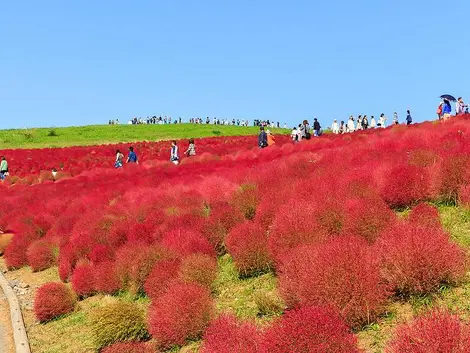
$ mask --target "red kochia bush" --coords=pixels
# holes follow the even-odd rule
[[[34,241],[28,248],[27,253],[28,263],[31,268],[33,272],[40,271],[44,270],[52,266],[56,263],[57,255],[58,250],[56,245],[52,241],[48,240],[41,240]]]
[[[254,324],[247,322],[241,322],[231,315],[222,315],[222,316],[213,321],[212,322],[206,331],[203,338],[203,345],[201,349],[201,353],[258,353],[261,337],[261,332]]]
[[[397,330],[395,336],[391,341],[386,349],[386,353],[424,353],[442,353],[446,352],[459,353],[466,353],[470,351],[470,329],[468,325],[463,323],[457,316],[445,312],[435,311],[411,321],[413,322],[400,326]]]
[[[155,353],[155,351],[148,343],[142,342],[122,342],[120,343],[116,343],[101,350],[101,353]]]
[[[262,341],[260,353],[280,353],[301,352],[342,353],[347,352],[349,353],[362,352],[357,346],[357,341],[354,335],[350,331],[348,327],[336,312],[322,307],[311,307],[307,306],[299,309],[288,312],[271,327],[267,330]]]
[[[210,321],[214,308],[213,302],[209,291],[201,286],[194,284],[177,284],[172,287],[163,295],[153,302],[148,312],[148,321],[149,331],[160,347],[166,348],[175,345],[183,345],[186,340],[200,338]]]
[[[381,270],[383,278],[398,292],[404,294],[422,294],[431,292],[438,289],[441,284],[446,283],[451,284],[459,280],[466,274],[466,257],[464,251],[455,244],[451,242],[448,236],[442,229],[434,227],[426,227],[409,223],[401,223],[385,231],[377,242],[377,251],[381,257]]]
[[[171,283],[177,279],[178,275],[178,271],[180,267],[180,260],[177,259],[161,260],[155,264],[151,272],[145,282],[144,287],[145,292],[150,299],[155,300],[164,293],[170,287]]]
[[[217,277],[217,263],[216,259],[210,256],[202,254],[193,254],[195,255],[190,255],[184,258],[181,264],[180,269],[180,277],[183,281],[187,282],[200,284],[201,286],[210,287],[212,283]]]
[[[431,205],[422,203],[414,207],[413,207],[409,215],[409,221],[414,224],[428,227],[432,227],[441,228],[441,224],[439,214],[439,212],[437,208]]]
[[[121,288],[122,283],[120,281],[116,271],[114,262],[106,261],[93,266],[94,280],[95,287],[96,291],[104,294],[108,294],[112,295],[118,292]]]
[[[263,272],[270,269],[272,266],[272,259],[268,247],[268,238],[266,232],[260,224],[248,221],[233,228],[226,240],[226,245],[229,252],[232,256],[239,272],[244,275],[248,275]]]
[[[169,249],[173,251],[177,254],[181,256],[185,256],[198,253],[215,256],[215,252],[213,248],[209,242],[201,233],[185,228],[177,228],[170,231],[165,234],[162,240],[162,245]]]
[[[95,291],[95,278],[93,268],[89,263],[84,263],[79,265],[74,269],[71,280],[72,287],[76,294],[80,297],[86,297],[92,295]]]
[[[34,302],[34,311],[37,319],[42,322],[48,321],[57,317],[73,311],[76,303],[76,298],[72,292],[65,284],[61,283],[50,282],[41,286],[37,291]]]
[[[430,173],[424,168],[411,165],[400,165],[392,170],[388,175],[381,189],[382,198],[392,207],[399,207],[397,208],[408,206],[416,202],[427,200],[430,196]]]
[[[284,259],[279,278],[281,293],[288,305],[293,306],[297,304],[306,305],[324,305],[331,306],[337,309],[351,326],[359,327],[372,321],[382,310],[388,295],[387,289],[381,282],[378,258],[363,239],[351,236],[333,239],[325,244],[314,246],[307,246],[297,249]]]
[[[468,167],[470,163],[469,155],[463,154],[461,155],[453,155],[444,159],[441,169],[439,191],[441,197],[444,201],[455,202],[459,200],[459,192],[462,186],[468,183]]]

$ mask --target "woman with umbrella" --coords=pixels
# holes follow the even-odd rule
[[[450,102],[451,101],[455,102],[457,100],[451,95],[443,95],[439,98],[443,99],[442,114],[444,122],[445,121],[449,119],[451,115],[452,111],[452,108]]]

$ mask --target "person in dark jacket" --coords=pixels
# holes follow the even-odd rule
[[[267,139],[267,135],[265,131],[263,126],[260,127],[260,132],[258,138],[258,145],[260,148],[264,148],[268,146]]]
[[[412,123],[412,117],[410,111],[411,110],[407,110],[407,114],[406,121],[407,125],[413,124]]]
[[[318,118],[314,118],[313,128],[314,132],[314,136],[318,137],[319,136],[321,135],[321,126],[317,119]]]

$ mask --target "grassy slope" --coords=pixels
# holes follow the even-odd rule
[[[197,138],[219,136],[252,135],[258,133],[258,128],[254,127],[224,126],[218,125],[173,124],[171,125],[103,125],[57,128],[18,129],[8,130],[0,130],[0,149],[23,148],[42,148],[76,146],[107,144],[123,142],[150,141],[174,139]],[[282,129],[271,129],[276,133],[288,133],[290,130]]]

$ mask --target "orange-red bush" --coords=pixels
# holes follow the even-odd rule
[[[174,252],[180,256],[186,256],[197,253],[204,254],[211,256],[215,256],[215,252],[213,248],[209,242],[201,233],[192,230],[188,228],[177,228],[170,231],[165,234],[162,240],[162,245]]]
[[[200,338],[209,323],[213,313],[214,307],[210,292],[205,288],[195,284],[176,284],[165,293],[154,301],[151,306],[148,313],[148,321],[149,331],[160,347],[166,348],[175,345],[183,345],[186,340]]]
[[[248,275],[265,272],[272,267],[272,259],[268,247],[268,238],[266,232],[260,224],[248,221],[233,228],[226,240],[226,245],[229,252],[233,258],[239,272],[243,275]]]
[[[89,263],[84,263],[76,266],[74,270],[72,276],[71,281],[72,287],[76,294],[80,297],[86,297],[92,295],[95,291],[95,278],[93,268]]]
[[[414,224],[427,227],[441,228],[440,218],[438,209],[434,206],[422,203],[414,207],[413,207],[409,215],[409,221]]]
[[[211,322],[203,337],[203,345],[201,349],[201,353],[258,353],[261,339],[261,332],[253,323],[247,322],[241,322],[231,315],[223,315]]]
[[[354,335],[350,331],[348,327],[336,312],[322,307],[311,307],[307,306],[299,309],[288,312],[267,330],[262,341],[261,346],[260,353],[281,353],[296,352],[349,353],[362,352],[357,346],[357,341]]]
[[[439,228],[433,227],[426,227],[409,223],[400,223],[384,232],[376,244],[376,248],[381,257],[381,267],[382,277],[398,292],[404,294],[423,294],[437,290],[441,284],[452,284],[464,277],[466,270],[466,256],[463,250],[449,240],[448,235]]]
[[[178,271],[180,267],[180,260],[177,259],[161,260],[155,264],[151,272],[145,282],[144,287],[145,292],[150,299],[154,300],[164,294],[173,282],[177,279],[178,275]]]
[[[199,284],[200,286],[210,287],[212,283],[217,277],[217,261],[212,257],[207,255],[201,254],[196,254],[187,256],[183,259],[180,267],[180,271],[179,275],[182,280],[186,282]]]
[[[40,321],[45,322],[51,320],[59,316],[69,313],[73,311],[76,303],[76,298],[72,292],[65,284],[61,283],[50,282],[43,285],[36,292],[34,303],[34,310],[36,318]]]
[[[28,248],[27,253],[28,264],[34,272],[44,270],[52,266],[56,263],[58,250],[57,246],[53,242],[49,240],[45,240],[41,239],[33,242]]]
[[[378,257],[370,248],[365,240],[358,237],[337,237],[322,245],[299,247],[284,259],[279,277],[281,294],[289,306],[302,305],[322,305],[331,306],[337,309],[351,326],[359,327],[372,321],[383,310],[388,294],[387,288],[381,282]]]
[[[121,288],[122,284],[116,272],[115,266],[114,262],[106,261],[93,266],[94,280],[95,290],[101,293],[112,295],[118,292]]]
[[[470,330],[469,326],[461,321],[458,317],[442,311],[434,311],[412,321],[411,323],[400,326],[396,331],[395,336],[386,348],[386,353],[420,353],[424,352],[429,353],[442,353],[446,352],[459,353],[468,353],[470,350]]]

